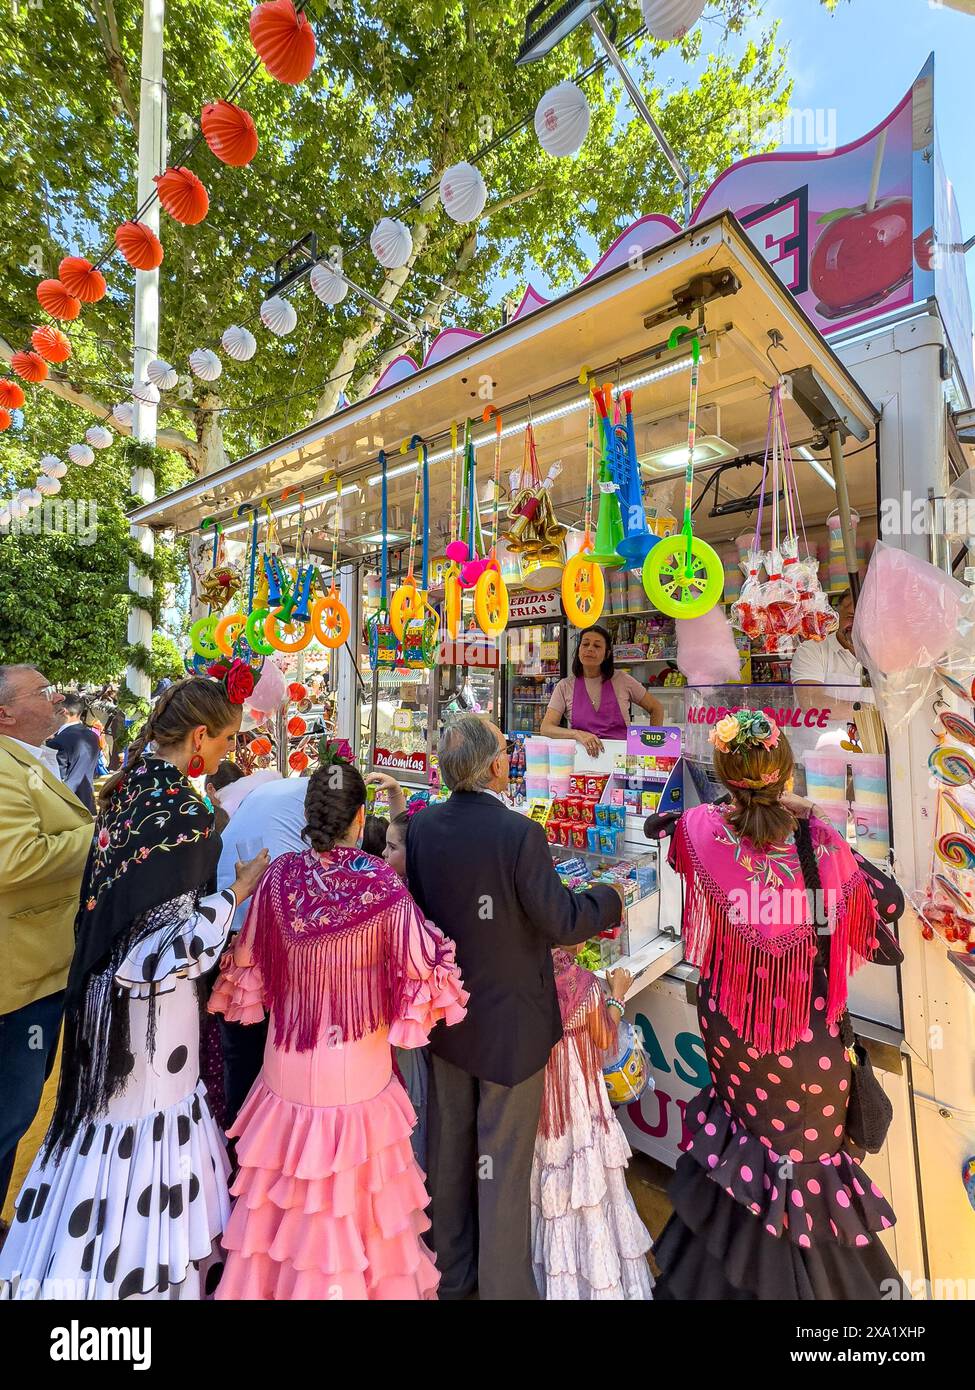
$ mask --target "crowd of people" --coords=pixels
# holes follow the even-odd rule
[[[467,714],[445,728],[438,755],[449,799],[410,816],[394,779],[385,778],[390,820],[369,816],[367,783],[351,764],[325,761],[308,779],[242,772],[232,761],[242,718],[223,681],[191,676],[161,692],[121,768],[99,783],[96,815],[66,783],[46,741],[71,732],[64,700],[33,667],[1,667],[0,681],[0,1203],[63,1037],[54,1117],[22,1187],[0,1253],[0,1296],[12,1298],[439,1299],[873,1298],[896,1272],[877,1237],[895,1218],[846,1130],[852,1068],[845,1039],[847,975],[868,959],[896,961],[897,891],[864,864],[791,788],[792,756],[785,734],[748,710],[718,727],[714,763],[730,800],[688,811],[674,826],[669,861],[686,882],[685,955],[700,968],[699,1019],[713,1081],[687,1109],[693,1139],[672,1180],[673,1215],[654,1248],[658,1283],[650,1275],[651,1240],[625,1183],[630,1150],[601,1078],[632,981],[619,969],[602,982],[575,961],[578,946],[621,920],[622,897],[608,884],[570,892],[556,876],[543,829],[505,804],[510,746],[495,725]],[[786,887],[798,882],[828,906],[828,933],[811,910],[788,919]],[[752,921],[737,905],[753,880],[778,909]]]

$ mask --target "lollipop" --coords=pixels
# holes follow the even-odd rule
[[[975,870],[975,840],[962,832],[951,831],[941,835],[937,841],[936,852],[939,859],[954,868],[970,872]]]
[[[969,830],[975,832],[975,818],[961,803],[952,793],[948,792],[943,794],[944,804],[960,819]]]
[[[935,873],[933,880],[934,886],[948,898],[952,906],[958,911],[968,915],[972,910],[972,905],[964,895],[947,875],[940,873]]]
[[[928,762],[929,770],[939,781],[952,786],[960,786],[968,784],[975,780],[975,764],[965,753],[946,747],[938,747],[930,754]]]
[[[942,711],[939,715],[942,724],[947,733],[959,742],[969,746],[975,747],[975,725],[967,718],[951,711]]]

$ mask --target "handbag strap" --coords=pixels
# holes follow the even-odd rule
[[[802,817],[797,820],[795,835],[800,870],[807,893],[811,895],[811,906],[816,937],[816,960],[829,978],[832,933],[819,911],[822,900],[822,884],[817,865],[808,820]],[[851,1062],[855,1063],[856,1038],[848,1008],[845,1008],[839,1022],[840,1036],[844,1047],[851,1055]]]

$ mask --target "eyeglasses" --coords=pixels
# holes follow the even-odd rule
[[[514,751],[517,745],[515,740],[510,738],[506,740],[505,747],[505,751],[508,757],[510,758]]]
[[[58,694],[56,685],[49,684],[28,692],[19,698],[31,698],[37,696],[41,696],[49,702]]]

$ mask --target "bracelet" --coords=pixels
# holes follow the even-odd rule
[[[611,997],[606,1000],[607,1005],[618,1009],[621,1015],[625,1012],[625,1003],[613,997]]]

